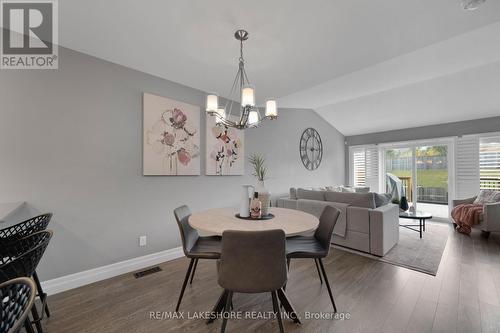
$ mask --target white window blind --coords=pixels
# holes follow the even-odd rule
[[[351,181],[353,186],[366,186],[370,187],[370,190],[377,193],[379,189],[379,150],[377,146],[366,146],[364,147],[357,147],[351,148],[350,159],[351,171]]]
[[[365,149],[363,148],[353,148],[351,157],[352,165],[352,186],[365,186]]]
[[[475,196],[479,193],[480,186],[479,139],[477,136],[465,136],[457,139],[456,150],[456,196],[458,200]]]
[[[365,186],[370,187],[370,191],[379,193],[379,150],[377,146],[372,147],[367,147],[365,153],[365,167],[366,173]]]
[[[480,143],[479,161],[480,169],[480,189],[487,189],[500,190],[500,137],[494,137],[492,138],[481,138]]]

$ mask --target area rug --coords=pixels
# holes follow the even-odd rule
[[[448,238],[452,229],[450,225],[446,223],[434,222],[428,221],[426,224],[426,232],[423,233],[423,238],[419,239],[419,233],[400,226],[400,239],[397,245],[387,253],[384,257],[380,257],[351,250],[347,251],[365,256],[377,260],[403,267],[435,276],[437,273]],[[345,247],[333,246],[342,250],[346,250]],[[401,224],[406,223],[402,219]]]

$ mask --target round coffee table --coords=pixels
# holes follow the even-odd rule
[[[399,214],[399,218],[410,219],[415,220],[419,220],[419,224],[418,225],[414,224],[405,225],[401,224],[398,226],[403,227],[412,230],[420,233],[420,238],[422,238],[422,231],[426,232],[425,231],[425,223],[427,219],[432,219],[432,215],[428,213],[417,211],[415,212],[400,212]],[[415,229],[414,227],[419,227],[419,229]]]

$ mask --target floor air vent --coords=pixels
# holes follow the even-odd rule
[[[156,267],[149,268],[145,270],[134,273],[135,278],[140,278],[154,273],[158,272],[162,270],[159,266],[154,266]]]

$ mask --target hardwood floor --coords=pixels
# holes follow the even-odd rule
[[[349,313],[350,320],[305,319],[305,312],[331,312],[332,308],[325,285],[320,285],[313,259],[292,261],[287,293],[302,319],[302,326],[295,325],[289,320],[284,320],[286,332],[500,332],[500,234],[492,235],[487,241],[475,230],[470,238],[452,231],[447,244],[437,276],[432,276],[335,249],[324,262],[340,312]],[[52,317],[44,322],[45,333],[63,332],[216,332],[220,331],[221,319],[207,326],[203,319],[150,319],[150,312],[173,312],[188,263],[185,258],[161,264],[162,271],[136,280],[131,273],[49,297],[49,301]],[[184,311],[184,315],[210,310],[222,290],[217,286],[215,261],[200,260],[193,284],[187,287],[180,311]],[[278,332],[277,322],[273,319],[242,319],[228,321],[227,332]],[[234,300],[235,311],[272,311],[271,297],[267,294],[249,295],[235,293]]]

